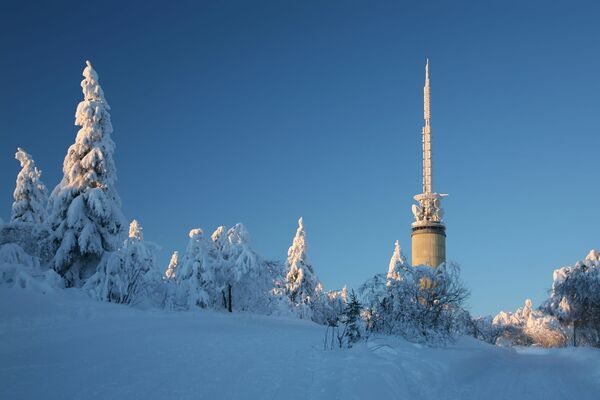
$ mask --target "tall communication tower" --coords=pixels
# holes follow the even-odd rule
[[[427,265],[435,268],[446,261],[446,248],[445,244],[446,238],[445,226],[443,220],[444,211],[441,207],[441,199],[447,195],[433,192],[432,185],[432,163],[431,128],[429,64],[427,59],[425,69],[424,104],[424,126],[422,130],[422,142],[423,160],[422,193],[413,197],[419,203],[412,206],[412,211],[416,220],[412,224],[412,265]]]

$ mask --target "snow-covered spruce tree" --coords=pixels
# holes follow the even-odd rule
[[[84,287],[93,297],[103,301],[128,304],[140,301],[143,296],[149,295],[146,291],[160,278],[156,264],[156,246],[143,240],[142,228],[137,221],[133,220],[130,225],[129,236],[118,251],[105,253],[95,274],[87,280]]]
[[[302,318],[311,318],[311,310],[319,300],[322,287],[311,264],[307,261],[307,253],[306,236],[303,224],[303,219],[300,217],[297,230],[292,244],[288,250],[286,281],[286,291],[292,303],[296,305],[299,309],[299,313]]]
[[[175,275],[176,288],[173,303],[178,308],[183,309],[204,308],[214,304],[215,295],[214,291],[215,283],[214,271],[218,260],[218,252],[213,242],[205,237],[202,229],[197,228],[190,231],[189,235],[190,239],[182,260],[177,267]]]
[[[40,259],[43,265],[52,257],[53,251],[49,240],[51,232],[46,222],[47,218],[47,190],[41,179],[41,171],[37,169],[31,156],[18,147],[15,157],[20,163],[22,168],[17,177],[14,193],[14,201],[11,212],[11,221],[0,230],[0,243],[13,243],[18,245],[27,253]]]
[[[349,349],[362,338],[363,324],[361,317],[362,306],[353,290],[352,289],[350,296],[343,314],[342,323],[344,324],[342,338],[340,342],[340,347],[345,344]]]
[[[217,286],[220,290],[223,304],[230,313],[235,309],[246,311],[269,312],[272,299],[272,292],[277,272],[275,268],[277,264],[266,262],[250,247],[250,236],[243,224],[239,223],[226,231],[226,240],[222,238],[224,231],[221,227],[212,235],[215,245],[222,246],[221,251],[222,259],[221,264],[217,270]]]
[[[64,177],[51,194],[50,203],[50,221],[54,234],[53,240],[57,250],[52,260],[53,268],[63,277],[69,286],[79,286],[94,273],[104,253],[115,251],[121,242],[124,235],[125,221],[120,209],[121,203],[115,185],[117,178],[113,155],[115,145],[111,138],[112,128],[109,111],[110,109],[98,80],[98,76],[89,61],[83,72],[84,79],[81,83],[84,99],[77,107],[75,124],[81,127],[77,134],[75,143],[70,146],[64,160],[63,167]]]
[[[22,168],[17,177],[14,193],[14,201],[12,207],[11,218],[11,222],[23,223],[40,224],[44,223],[47,218],[47,213],[46,209],[48,200],[48,196],[46,187],[41,180],[41,172],[35,165],[35,163],[31,156],[19,147],[14,157],[19,161]]]
[[[165,272],[165,278],[168,279],[175,279],[177,266],[178,266],[179,258],[179,252],[178,251],[174,251],[172,255],[168,266]]]
[[[402,251],[398,240],[395,241],[394,249],[389,265],[387,276],[387,280],[397,280],[401,278],[402,272],[406,270],[409,266],[404,255]]]

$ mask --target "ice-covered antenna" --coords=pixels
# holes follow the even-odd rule
[[[425,123],[422,131],[423,153],[423,193],[432,193],[432,170],[431,147],[431,133],[430,120],[431,116],[430,109],[430,90],[429,71],[428,58],[427,60],[425,70],[424,101],[424,119]]]

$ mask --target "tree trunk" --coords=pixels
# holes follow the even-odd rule
[[[573,321],[573,346],[575,347],[577,346],[576,335],[576,321]]]
[[[232,288],[231,284],[228,284],[228,312],[232,313]]]

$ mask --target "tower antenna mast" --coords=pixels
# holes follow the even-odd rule
[[[427,59],[425,70],[424,101],[424,127],[422,128],[423,166],[423,193],[432,193],[432,172],[431,143],[431,131],[430,120],[431,116],[430,109],[430,92],[429,69],[429,60]]]

